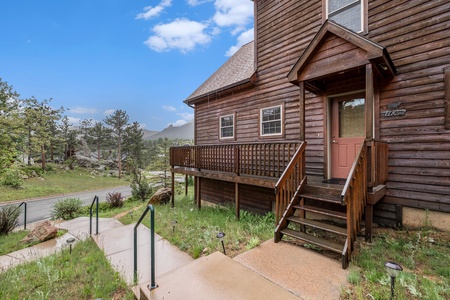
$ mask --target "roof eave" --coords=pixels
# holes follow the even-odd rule
[[[183,102],[189,106],[202,101],[203,99],[208,97],[211,95],[219,93],[233,89],[240,86],[249,85],[253,85],[255,84],[256,72],[254,72],[250,77],[240,81],[234,83],[206,93],[201,95],[195,96],[195,97],[184,100]]]

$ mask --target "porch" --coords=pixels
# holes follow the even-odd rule
[[[202,179],[211,179],[233,183],[236,215],[239,219],[240,203],[239,185],[243,184],[266,188],[274,190],[275,208],[276,219],[275,242],[279,241],[284,235],[293,237],[306,242],[314,244],[332,251],[342,253],[342,265],[346,268],[357,234],[360,232],[364,214],[366,240],[371,240],[373,206],[385,195],[385,186],[383,185],[387,178],[387,143],[380,141],[366,140],[361,146],[347,179],[341,184],[326,184],[322,182],[324,178],[312,177],[308,180],[305,165],[305,156],[306,142],[292,143],[288,142],[260,144],[242,144],[174,147],[170,149],[173,184],[174,172],[195,177],[195,202],[201,207],[202,191]],[[343,236],[345,241],[344,245],[336,245],[327,241],[317,239],[307,234],[307,227],[311,227]],[[337,226],[330,226],[322,222],[323,216],[327,219],[338,219]],[[292,229],[288,226],[293,224],[298,224]],[[218,194],[226,192],[221,190]]]

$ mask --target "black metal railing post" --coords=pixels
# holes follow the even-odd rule
[[[24,230],[26,230],[27,214],[27,204],[26,202],[22,202],[22,204],[21,202],[17,208],[18,209],[20,209],[21,206],[24,205]]]
[[[92,235],[92,209],[95,202],[96,204],[96,235],[98,235],[98,231],[99,225],[98,226],[99,219],[98,215],[99,205],[99,199],[97,195],[96,195],[93,200],[92,204],[91,204],[89,212],[90,220],[90,228],[89,226],[90,235]]]
[[[147,207],[136,224],[134,228],[134,273],[133,271],[134,277],[134,283],[137,284],[137,229],[140,224],[147,213],[150,209],[150,246],[151,268],[151,284],[147,287],[151,290],[158,287],[155,281],[155,254],[154,231],[154,209],[152,205],[148,205]]]

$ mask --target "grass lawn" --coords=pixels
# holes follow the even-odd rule
[[[16,200],[20,200],[39,197],[48,196],[101,189],[112,187],[122,186],[131,184],[128,181],[111,177],[106,177],[100,174],[92,173],[92,170],[89,170],[81,168],[74,170],[67,171],[63,169],[58,165],[53,165],[54,171],[49,171],[43,174],[42,177],[36,177],[25,180],[23,188],[16,189],[8,186],[0,186],[0,202],[4,202]]]
[[[390,299],[390,278],[387,274],[384,265],[386,261],[392,261],[401,265],[403,270],[395,281],[395,299],[450,299],[450,232],[439,232],[428,228],[420,230],[398,230],[377,228],[372,243],[361,243],[354,256],[351,265],[358,268],[352,268],[348,279],[352,286],[343,291],[341,299]]]
[[[190,194],[185,197],[176,195],[175,206],[173,209],[170,204],[154,206],[155,212],[155,232],[162,236],[170,242],[193,257],[196,258],[210,254],[216,251],[223,251],[222,246],[216,236],[218,232],[225,232],[224,245],[228,256],[233,257],[240,253],[252,248],[267,240],[272,238],[275,224],[275,217],[273,213],[262,216],[251,214],[245,211],[241,211],[241,217],[238,221],[235,215],[234,207],[204,206],[199,210],[194,206],[192,192],[193,188],[190,188]],[[119,220],[125,224],[136,223],[145,208],[144,204],[141,209],[132,215],[126,214]],[[142,223],[149,227],[149,213]],[[172,221],[176,221],[175,230]]]
[[[102,251],[100,251],[93,240],[89,239],[75,245],[71,255],[67,250],[36,261],[23,264],[0,273],[0,299],[94,299],[98,298],[109,299],[134,299],[134,295],[121,278],[118,273],[113,270],[109,264]]]

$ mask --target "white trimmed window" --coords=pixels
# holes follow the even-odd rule
[[[230,114],[232,115],[228,115],[222,116],[220,118],[220,138],[223,139],[229,139],[234,138],[234,114]]]
[[[283,112],[281,104],[280,106],[276,106],[272,107],[264,108],[260,110],[261,130],[261,136],[282,135],[282,118]]]
[[[364,31],[364,7],[363,9],[364,1],[362,0],[326,0],[326,18],[334,21],[339,24],[344,26],[356,32],[360,32]]]

